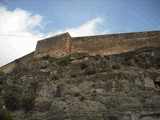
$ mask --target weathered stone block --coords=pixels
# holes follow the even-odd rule
[[[144,81],[144,86],[147,87],[151,88],[155,88],[155,86],[153,80],[149,78],[145,78]]]

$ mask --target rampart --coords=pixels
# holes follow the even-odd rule
[[[0,67],[0,71],[6,72],[7,73],[11,72],[17,65],[24,64],[31,59],[36,58],[40,58],[44,56],[48,56],[48,55],[52,57],[59,58],[75,53],[86,53],[90,55],[104,55],[117,54],[129,51],[132,51],[138,48],[147,47],[147,46],[152,47],[160,46],[160,31],[150,31],[148,32],[142,32],[126,33],[116,34],[104,35],[92,36],[76,37],[72,37],[67,33],[62,34],[52,37],[42,40],[37,42],[37,44],[35,52],[33,52],[27,55],[8,64],[2,67]]]
[[[61,34],[50,38],[48,38],[44,40],[38,41],[35,52],[34,56],[37,58],[38,58],[49,55],[57,58],[65,56],[71,53],[70,49],[72,41],[71,43],[71,41],[72,39],[70,35],[68,34],[70,33],[63,33],[65,34]]]
[[[32,59],[33,59],[34,52],[31,53],[24,56],[9,63],[1,67],[0,66],[0,71],[2,71],[6,73],[10,73],[12,71],[14,71],[12,70],[18,66],[22,66],[26,65],[26,63]]]
[[[50,56],[58,58],[63,57],[67,55],[69,55],[73,53],[86,53],[90,55],[105,55],[116,54],[129,51],[133,51],[133,50],[138,48],[150,46],[150,47],[159,46],[160,44],[160,31],[151,31],[149,32],[142,32],[130,33],[118,34],[102,35],[96,36],[76,37],[72,37],[67,33],[62,34],[57,36],[46,39],[38,42],[34,56],[37,58],[39,58],[43,56],[50,55]]]

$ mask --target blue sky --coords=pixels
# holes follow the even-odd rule
[[[97,29],[103,30],[108,29],[110,30],[110,33],[125,32],[142,31],[155,30],[159,29],[160,25],[160,0],[44,0],[1,0],[1,4],[5,6],[10,10],[14,10],[14,9],[18,8],[29,11],[30,13],[42,15],[44,19],[43,23],[44,27],[44,29],[39,29],[44,33],[56,31],[62,29],[79,26],[89,20],[99,17],[103,19],[104,20],[103,24],[99,25]]]
[[[0,34],[11,35],[16,35],[14,36],[8,36],[0,35],[0,55],[5,57],[0,58],[0,66],[5,64],[34,50],[36,46],[36,42],[41,39],[61,33],[65,32],[69,32],[73,36],[95,35],[100,34],[118,33],[131,32],[148,31],[155,30],[160,30],[160,0],[0,0],[0,24],[1,26],[0,30]],[[22,37],[24,36],[31,36],[29,37]]]

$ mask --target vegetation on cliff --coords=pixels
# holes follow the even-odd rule
[[[37,59],[32,59],[24,64],[20,64],[9,74],[0,73],[0,89],[2,101],[2,105],[5,109],[0,109],[0,117],[4,117],[3,120],[11,120],[11,117],[5,118],[3,115],[10,116],[6,110],[9,110],[12,114],[14,119],[17,120],[21,119],[26,120],[47,119],[45,120],[56,119],[77,119],[75,120],[83,119],[87,120],[89,119],[126,120],[131,120],[134,118],[140,120],[146,120],[151,119],[156,120],[160,119],[160,69],[160,47],[154,48],[149,47],[138,49],[134,51],[121,54],[106,56],[90,56],[84,53],[82,54],[75,54],[62,58],[57,59],[49,56]]]

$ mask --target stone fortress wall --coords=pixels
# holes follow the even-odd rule
[[[9,73],[13,71],[12,70],[16,67],[19,66],[23,65],[21,66],[26,65],[26,63],[32,59],[33,59],[34,53],[33,51],[32,53],[30,53],[24,56],[9,63],[1,67],[0,68],[0,73],[1,71],[5,73]]]
[[[153,47],[160,46],[160,31],[148,31],[150,32],[145,32],[125,33],[118,34],[102,35],[92,36],[76,37],[72,37],[67,33],[62,34],[52,37],[42,40],[37,42],[37,44],[35,52],[33,52],[27,55],[8,64],[2,67],[0,67],[0,71],[6,72],[7,73],[11,71],[19,64],[25,64],[25,62],[30,60],[31,59],[35,58],[40,58],[48,55],[52,57],[59,58],[75,53],[86,53],[90,55],[104,55],[117,54],[129,51],[133,51],[135,49],[150,46],[148,47]]]
[[[59,58],[67,55],[70,54],[70,46],[72,38],[71,37],[68,33],[63,33],[65,34],[61,34],[53,37],[48,38],[44,40],[38,41],[37,44],[34,56],[36,57],[34,58],[41,58],[41,57],[49,55],[54,57]]]
[[[153,31],[149,32],[145,32],[129,33],[120,34],[100,35],[96,36],[76,37],[72,37],[67,33],[62,34],[57,36],[46,39],[38,42],[37,45],[35,53],[35,58],[39,58],[43,56],[49,55],[53,57],[59,58],[75,53],[86,53],[90,55],[103,55],[118,54],[123,52],[132,51],[138,48],[150,46],[150,47],[159,46],[160,44],[160,31]]]

